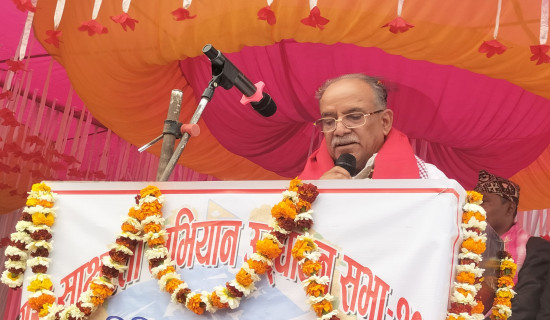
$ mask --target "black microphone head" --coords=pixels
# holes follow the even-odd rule
[[[263,96],[261,100],[257,102],[251,102],[252,107],[259,113],[263,116],[266,117],[272,116],[276,111],[277,108],[275,103],[272,99],[267,93],[263,92]]]
[[[355,173],[356,169],[356,159],[353,155],[348,153],[344,153],[339,156],[339,157],[335,162],[335,166],[339,166],[343,168],[349,172],[352,177]]]

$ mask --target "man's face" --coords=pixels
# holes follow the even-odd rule
[[[393,112],[388,109],[383,112],[366,117],[366,121],[365,125],[351,129],[346,128],[341,122],[337,122],[337,126],[334,131],[324,133],[328,149],[331,156],[335,161],[341,154],[349,153],[355,156],[358,170],[360,170],[365,166],[368,159],[382,147],[386,136],[389,132],[391,128],[393,117]],[[371,113],[383,109],[377,103],[374,93],[370,85],[359,79],[342,79],[330,85],[325,91],[320,101],[320,107],[321,117],[331,117],[338,118],[353,112]]]
[[[508,230],[509,226],[513,223],[513,212],[510,208],[511,205],[508,200],[503,199],[499,195],[495,194],[482,192],[483,198],[483,202],[481,205],[485,210],[487,214],[487,223],[500,235]]]

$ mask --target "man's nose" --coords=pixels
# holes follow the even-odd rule
[[[348,129],[342,122],[343,121],[336,121],[336,127],[334,131],[334,134],[337,135],[343,135],[350,132],[351,130],[352,129]]]

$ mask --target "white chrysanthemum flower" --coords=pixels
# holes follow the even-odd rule
[[[470,263],[472,264],[458,265],[457,264],[456,271],[458,273],[463,272],[467,272],[472,273],[478,278],[483,276],[484,269],[477,267],[476,267],[474,263]]]
[[[210,293],[206,291],[202,291],[200,294],[201,301],[205,304],[205,310],[208,312],[213,313],[218,310],[212,305],[210,301],[211,297],[210,298],[211,294]]]
[[[324,314],[320,317],[318,317],[318,319],[323,320],[328,320],[332,318],[333,316],[337,316],[339,310],[335,309],[330,312],[325,314]]]
[[[476,217],[471,217],[469,221],[465,224],[463,224],[463,227],[466,228],[477,228],[483,231],[486,229],[487,223],[486,221],[480,221],[475,218]]]
[[[275,231],[286,235],[291,233],[291,231],[289,231],[280,227],[275,219],[270,219],[269,223],[269,227],[270,227]]]
[[[23,283],[24,278],[24,274],[22,273],[17,275],[15,279],[10,278],[9,276],[10,272],[6,269],[2,274],[0,280],[1,278],[1,282],[11,288],[16,288],[20,287]]]
[[[163,246],[157,246],[159,247],[149,248],[147,249],[144,254],[147,260],[162,258],[168,257],[169,253],[167,248]]]
[[[456,291],[454,292],[453,292],[450,298],[451,303],[452,302],[455,302],[463,304],[468,304],[472,306],[475,305],[476,302],[474,296],[473,296],[469,293],[465,296],[461,293]]]
[[[78,300],[81,304],[82,306],[86,308],[90,308],[92,311],[93,313],[97,307],[92,303],[93,291],[91,290],[87,290],[81,294]]]
[[[46,280],[46,279],[51,281],[51,277],[47,274],[37,273],[39,274],[34,274],[29,278],[29,282],[38,281],[42,282]]]
[[[475,292],[476,294],[478,290],[476,285],[472,285],[467,283],[458,283],[454,282],[455,288],[460,288],[462,289],[471,292],[475,297]]]
[[[160,216],[152,215],[154,216],[149,216],[142,220],[141,225],[144,226],[147,224],[152,223],[158,224],[162,226],[164,226],[165,222],[165,218],[164,218]]]
[[[482,314],[481,313],[477,314],[475,314],[471,315],[468,319],[467,317],[466,320],[484,320],[485,318],[486,317]]]
[[[35,213],[41,213],[46,214],[53,215],[54,218],[56,218],[56,208],[49,208],[38,205],[37,206],[31,207],[25,207],[23,210],[23,212],[30,213],[28,214],[32,215]]]
[[[25,260],[28,258],[28,254],[24,251],[14,246],[7,246],[5,251],[5,255],[8,256],[19,256],[20,258],[20,260]]]
[[[486,212],[483,207],[478,204],[470,203],[466,203],[463,207],[463,211],[468,212],[466,211],[474,212],[478,212],[482,214],[484,216],[486,216]]]
[[[31,190],[30,192],[26,192],[29,194],[28,198],[34,198],[40,200],[44,200],[50,202],[54,202],[58,195],[57,194],[50,191],[47,191],[43,190],[37,191]]]
[[[465,229],[463,229],[463,235],[464,239],[472,238],[474,241],[481,241],[486,242],[487,240],[486,234],[485,233],[479,234],[477,232],[473,231],[469,231]]]
[[[331,302],[335,299],[334,298],[332,295],[328,294],[325,295],[316,297],[312,296],[310,296],[308,297],[307,302],[311,305],[318,303],[324,300]]]
[[[48,290],[45,290],[39,290],[33,293],[31,293],[29,294],[29,298],[37,298],[44,294],[44,295],[48,295],[54,297],[55,299],[55,295],[52,291]]]
[[[127,232],[120,232],[117,237],[121,237],[131,239],[129,240],[141,241],[142,239],[141,237],[135,234]]]
[[[21,242],[27,244],[33,241],[29,234],[27,232],[21,231],[17,231],[19,232],[15,232],[10,235],[10,240],[13,241]]]
[[[91,281],[97,285],[102,285],[107,287],[111,290],[115,290],[115,286],[110,278],[102,277],[96,277]]]
[[[497,308],[498,312],[498,313],[503,315],[507,318],[511,316],[512,312],[511,308],[505,305],[499,304],[495,305],[494,308]]]
[[[307,220],[312,220],[313,218],[312,216],[313,210],[308,210],[308,211],[300,213],[297,214],[294,220],[294,221]]]
[[[264,239],[268,239],[272,240],[275,244],[277,244],[279,248],[282,248],[283,246],[284,245],[280,243],[276,236],[273,235],[269,233],[267,233],[266,235],[265,233]]]
[[[84,319],[86,316],[83,312],[79,310],[79,308],[75,305],[68,305],[60,314],[60,318],[63,320],[71,318],[82,319]]]
[[[222,303],[227,303],[231,309],[235,309],[239,307],[240,301],[241,298],[232,296],[231,295],[226,287],[220,286],[218,286],[214,288],[216,295],[217,295]]]
[[[131,256],[134,255],[134,252],[128,248],[126,246],[115,243],[113,243],[108,246],[109,249],[113,249],[116,251],[118,251]]]
[[[58,317],[56,317],[57,313],[63,311],[65,307],[64,305],[58,305],[58,304],[54,302],[48,309],[48,313],[46,316],[42,317],[40,317],[40,320],[54,320]]]
[[[161,231],[157,233],[155,232],[149,232],[143,235],[143,239],[146,241],[152,240],[155,239],[160,238],[164,239],[165,242],[167,238],[167,235],[166,230],[162,229],[164,230],[159,230]]]
[[[105,256],[102,258],[102,262],[105,266],[116,269],[117,271],[121,272],[127,269],[128,268],[126,265],[122,265],[111,259],[110,256]]]
[[[304,288],[308,286],[309,284],[313,282],[319,284],[326,285],[329,283],[329,279],[328,276],[323,276],[321,277],[314,275],[310,277],[303,281],[302,280],[302,285]]]
[[[254,282],[253,282],[248,286],[246,287],[244,286],[234,279],[228,283],[239,291],[242,292],[245,297],[249,295],[256,289]]]
[[[308,232],[307,232],[302,235],[299,235],[297,238],[297,240],[301,241],[305,241],[313,243],[314,247],[315,245],[314,240]]]
[[[22,232],[26,230],[31,226],[33,225],[33,223],[29,221],[25,221],[21,220],[17,222],[15,227],[16,231]]]
[[[25,270],[26,268],[26,262],[24,261],[17,261],[9,259],[4,262],[4,264],[6,269],[14,268],[15,269],[21,269]]]
[[[458,254],[458,258],[462,260],[463,259],[469,259],[474,261],[477,263],[481,262],[482,260],[482,256],[476,253],[471,252],[467,251],[468,252],[462,252]]]
[[[169,272],[165,274],[158,280],[158,284],[161,289],[164,289],[169,281],[174,279],[181,280],[181,278],[179,274],[174,272]]]
[[[178,286],[171,295],[171,301],[175,303],[178,303],[177,296],[179,292],[183,290],[188,288],[188,287],[187,283],[184,282],[178,285]]]
[[[262,262],[271,267],[272,265],[273,267],[273,261],[270,259],[256,252],[257,253],[253,253],[250,257],[251,260]]]
[[[498,288],[496,291],[496,293],[502,292],[506,292],[510,294],[512,297],[513,298],[516,294],[516,292],[509,287],[507,286],[508,287]]]
[[[28,227],[28,231],[31,233],[43,230],[45,230],[50,234],[52,234],[52,230],[49,226],[45,225],[32,225]]]
[[[32,252],[36,252],[39,248],[44,248],[48,251],[51,251],[53,247],[53,241],[40,240],[38,241],[33,241],[26,245],[26,249]]]
[[[167,258],[167,259],[163,261],[163,263],[155,267],[151,268],[151,274],[156,278],[159,273],[165,270],[169,267],[175,267],[175,264],[171,259]]]
[[[297,203],[299,200],[298,193],[294,191],[293,191],[286,190],[282,192],[283,199],[290,199],[293,203]]]
[[[321,257],[322,256],[321,252],[315,250],[311,252],[304,253],[304,259],[303,259],[298,262],[300,266],[302,264],[307,260],[311,260],[313,262],[317,262]]]
[[[161,204],[164,203],[165,199],[164,200],[164,195],[159,195],[161,196],[157,197],[150,195],[145,196],[147,197],[140,198],[139,203],[140,207],[143,203],[152,203],[156,201],[157,201]]]

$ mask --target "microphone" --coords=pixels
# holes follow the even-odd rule
[[[207,44],[202,49],[203,53],[208,57],[212,64],[212,72],[213,76],[219,76],[220,81],[218,84],[225,89],[230,89],[234,84],[243,95],[243,96],[240,102],[244,105],[249,102],[255,110],[263,116],[268,117],[274,114],[276,110],[276,104],[268,94],[262,91],[265,84],[261,81],[255,84],[245,77],[239,69],[218,50],[214,48],[211,44]]]
[[[353,155],[348,153],[344,153],[339,156],[339,157],[335,162],[335,166],[339,166],[343,168],[349,172],[352,177],[355,173],[356,169],[356,159]]]

